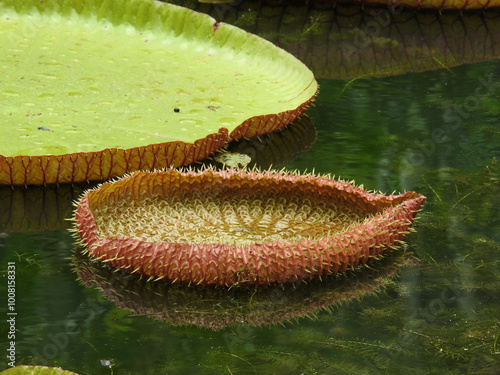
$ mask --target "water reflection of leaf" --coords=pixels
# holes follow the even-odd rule
[[[224,167],[217,159],[218,155],[224,154],[225,152],[234,153],[238,153],[249,157],[250,162],[245,166],[250,169],[256,167],[262,170],[279,167],[281,165],[297,158],[309,150],[316,140],[316,130],[310,118],[306,116],[301,117],[285,127],[265,135],[244,140],[231,142],[226,146],[224,151],[216,154],[212,157],[204,161],[196,168],[202,168],[209,166],[219,169]]]
[[[9,232],[20,232],[50,230],[57,230],[69,228],[72,224],[66,219],[70,218],[73,210],[73,201],[77,199],[85,190],[95,186],[95,184],[77,184],[73,185],[47,186],[42,187],[38,186],[20,187],[0,186],[0,232],[4,231]]]
[[[365,267],[361,272],[352,272],[347,275],[316,282],[302,283],[280,287],[275,287],[236,289],[228,289],[205,287],[191,287],[160,282],[147,282],[136,277],[116,272],[89,259],[77,249],[73,259],[77,273],[87,287],[97,285],[109,299],[119,307],[131,311],[136,315],[143,315],[168,322],[174,325],[193,325],[217,330],[243,322],[253,326],[281,323],[305,316],[312,316],[323,309],[327,310],[338,304],[376,293],[390,284],[399,268],[405,265],[411,265],[413,261],[410,255],[404,252],[396,252],[369,269]]]

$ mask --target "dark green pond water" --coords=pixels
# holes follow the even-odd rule
[[[308,152],[283,167],[331,174],[361,184],[367,189],[387,192],[413,190],[428,196],[414,232],[406,238],[407,245],[366,269],[320,284],[300,285],[295,288],[275,288],[255,292],[232,291],[228,293],[144,285],[129,278],[121,278],[87,263],[84,257],[74,255],[74,239],[66,229],[27,232],[31,219],[8,209],[16,199],[37,209],[46,204],[37,224],[42,228],[51,222],[50,212],[60,211],[69,218],[67,203],[78,195],[79,189],[65,191],[58,199],[52,199],[55,189],[35,189],[35,198],[25,198],[26,192],[1,191],[4,233],[0,233],[0,312],[2,316],[0,368],[7,367],[8,330],[7,264],[14,261],[16,271],[15,332],[16,364],[39,364],[57,366],[84,374],[500,374],[500,60],[491,61],[444,69],[385,77],[319,81],[321,89],[314,106],[308,112],[317,131],[317,139]],[[87,287],[77,276],[95,280],[99,286]]]

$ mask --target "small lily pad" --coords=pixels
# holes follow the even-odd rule
[[[218,23],[211,17],[179,7],[150,0],[99,0],[84,2],[77,0],[0,0],[0,72],[2,79],[0,91],[0,129],[3,138],[10,141],[0,144],[0,184],[19,185],[104,180],[138,169],[154,169],[188,164],[206,157],[230,140],[263,134],[288,124],[303,112],[317,91],[317,84],[311,72],[300,61],[268,42],[232,26]]]
[[[236,152],[224,152],[220,154],[215,156],[214,159],[217,162],[221,163],[223,166],[234,169],[245,168],[251,161],[251,157],[248,155]]]
[[[278,172],[241,171],[231,170],[217,172],[209,169],[197,172],[171,170],[158,172],[137,172],[132,175],[89,191],[78,202],[75,214],[76,234],[87,248],[89,256],[114,268],[153,279],[180,283],[225,286],[249,286],[293,283],[340,273],[375,260],[398,245],[410,230],[416,215],[426,198],[415,192],[387,196],[368,192],[352,184],[327,177]]]

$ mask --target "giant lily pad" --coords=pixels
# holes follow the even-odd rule
[[[260,285],[289,283],[339,273],[366,263],[383,254],[400,243],[411,227],[416,213],[426,198],[414,192],[388,196],[370,193],[347,182],[336,181],[326,177],[268,172],[227,171],[217,172],[209,169],[201,172],[183,172],[172,170],[161,172],[139,172],[113,183],[106,183],[86,193],[78,203],[75,217],[77,232],[92,258],[102,261],[115,268],[154,279],[162,279],[173,282],[214,285]]]
[[[213,18],[182,8],[149,0],[25,0],[0,0],[0,71],[1,77],[0,130],[5,141],[0,144],[0,184],[18,185],[75,182],[108,179],[138,169],[154,169],[188,164],[206,157],[232,139],[240,139],[266,133],[288,124],[303,112],[317,91],[317,85],[311,72],[298,60],[270,43],[232,26],[216,23]]]
[[[449,10],[442,12],[410,8],[398,1],[388,2],[386,7],[362,6],[345,2],[323,1],[289,1],[261,0],[256,8],[254,0],[242,0],[226,5],[209,7],[190,0],[170,0],[171,2],[219,17],[230,23],[263,37],[289,52],[305,63],[314,72],[315,78],[346,79],[370,76],[390,75],[449,68],[461,65],[496,59],[499,55],[497,47],[500,43],[500,2],[482,1],[455,2],[443,0],[433,4],[439,9],[448,9],[455,5],[461,9],[464,5],[489,8],[483,12],[471,11],[458,12]],[[414,6],[425,7],[433,3],[414,0]]]

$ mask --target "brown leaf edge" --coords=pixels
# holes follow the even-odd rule
[[[461,11],[468,10],[484,10],[490,8],[495,8],[500,7],[500,0],[332,0],[333,2],[346,3],[356,3],[366,5],[383,5],[392,8],[408,7],[414,9],[433,9],[442,11],[443,10]],[[320,2],[326,0],[315,0]]]
[[[312,85],[316,85],[316,89],[312,97],[300,105],[295,109],[286,111],[276,114],[261,115],[252,117],[246,120],[232,131],[229,136],[230,141],[245,139],[249,139],[249,138],[270,133],[287,125],[297,120],[314,101],[315,98],[319,91],[317,82],[313,79],[305,90]]]
[[[125,149],[109,148],[99,152],[77,153],[60,155],[22,156],[6,157],[0,155],[0,185],[39,185],[69,183],[75,183],[106,180],[139,170],[151,170],[183,166],[205,158],[225,145],[228,139],[228,130],[222,127],[218,132],[196,141],[192,144],[178,141]]]

